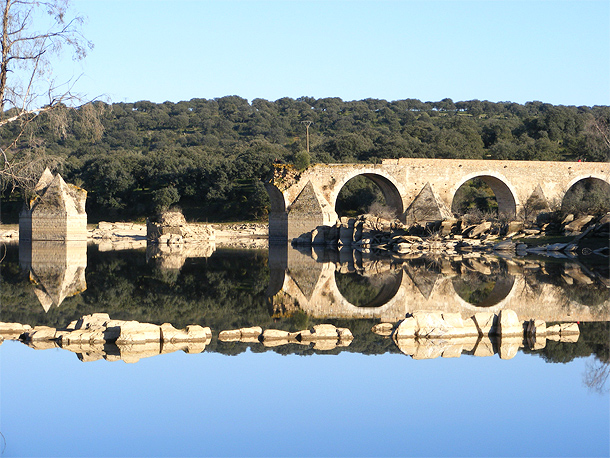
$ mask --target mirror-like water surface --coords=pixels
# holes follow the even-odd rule
[[[476,257],[456,258],[381,259],[355,252],[317,251],[301,252],[285,247],[266,250],[201,249],[197,254],[135,250],[100,252],[96,246],[8,248],[2,266],[2,322],[62,329],[87,314],[106,313],[113,319],[157,324],[170,323],[179,330],[194,324],[211,328],[212,337],[198,347],[163,344],[146,348],[113,344],[78,346],[55,340],[20,342],[8,332],[1,347],[1,450],[5,456],[607,456],[610,452],[608,267],[607,260]],[[465,319],[482,312],[494,314],[513,309],[521,322],[543,319],[549,329],[556,323],[578,322],[579,334],[512,338],[493,336],[397,339],[372,327],[386,322],[393,332],[407,315],[450,313]],[[220,331],[251,327],[299,332],[323,323],[350,330],[354,339],[310,342],[287,338],[278,340],[225,338]]]

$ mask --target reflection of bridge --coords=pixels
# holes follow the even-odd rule
[[[313,257],[293,249],[274,246],[270,247],[270,294],[276,313],[290,313],[298,308],[317,318],[366,318],[394,322],[402,320],[406,314],[419,310],[454,312],[460,313],[466,318],[483,309],[495,313],[503,309],[513,309],[521,320],[540,319],[547,321],[610,321],[610,299],[594,308],[574,302],[567,297],[563,288],[552,284],[533,282],[516,262],[505,259],[506,275],[499,278],[485,300],[477,305],[468,303],[455,291],[454,282],[458,275],[447,258],[437,273],[424,268],[418,269],[407,263],[402,266],[395,267],[388,261],[364,261],[358,258],[358,252],[350,250],[312,252]],[[349,302],[341,292],[337,282],[337,273],[354,271],[358,269],[365,272],[385,273],[386,282],[373,302],[363,306],[357,306]],[[485,273],[487,261],[483,258],[469,263],[471,268]],[[579,274],[573,274],[577,281],[582,272],[578,270]]]
[[[550,203],[561,202],[568,189],[579,181],[590,178],[610,182],[610,169],[607,163],[470,160],[430,159],[388,159],[379,164],[321,164],[313,166],[298,174],[286,167],[278,166],[273,182],[267,185],[271,203],[269,235],[271,239],[292,239],[321,225],[334,225],[337,219],[335,205],[340,191],[349,180],[357,176],[365,176],[379,186],[389,206],[394,207],[405,221],[410,214],[418,220],[438,220],[448,216],[457,189],[470,179],[479,178],[488,184],[495,194],[500,212],[512,216],[520,214],[525,208],[528,199]]]

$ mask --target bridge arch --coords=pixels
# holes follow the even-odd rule
[[[596,212],[608,206],[610,197],[610,183],[607,179],[592,175],[578,177],[570,181],[565,191],[561,196],[561,206],[562,210],[570,212],[589,212],[591,211]]]
[[[599,181],[604,182],[610,186],[610,179],[607,175],[605,176],[598,174],[586,174],[584,175],[580,175],[570,181],[565,189],[565,193],[576,184],[582,181],[590,179]]]
[[[369,170],[364,168],[346,174],[339,179],[335,185],[333,191],[330,196],[330,203],[333,209],[336,209],[337,200],[341,191],[348,182],[354,178],[362,176],[370,180],[378,186],[386,202],[386,205],[396,210],[396,215],[402,215],[405,209],[403,197],[402,186],[398,183],[394,177],[380,170],[374,169]]]
[[[480,172],[472,173],[462,176],[451,189],[450,194],[450,203],[452,209],[457,190],[464,184],[470,180],[477,178],[486,183],[493,191],[498,204],[498,213],[507,215],[514,218],[517,214],[520,207],[516,190],[505,177],[498,173],[493,171],[482,171]]]

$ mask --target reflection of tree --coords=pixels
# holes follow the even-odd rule
[[[385,282],[380,279],[375,279],[375,277],[367,277],[360,275],[356,272],[352,273],[342,274],[336,271],[335,276],[336,284],[343,297],[350,303],[358,307],[368,305],[378,295]]]
[[[600,394],[604,393],[606,391],[610,390],[610,388],[607,383],[610,375],[610,361],[602,361],[596,358],[586,362],[585,368],[585,372],[583,375],[583,383],[590,389]]]
[[[496,276],[487,276],[474,272],[468,272],[454,280],[454,288],[457,294],[465,301],[474,305],[478,305],[488,297],[493,290],[496,283]]]

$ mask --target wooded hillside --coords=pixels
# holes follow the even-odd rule
[[[198,99],[176,103],[155,104],[147,101],[108,104],[97,102],[75,109],[64,109],[39,116],[19,141],[19,149],[58,158],[56,169],[70,182],[80,185],[89,191],[87,210],[91,221],[145,217],[160,208],[179,204],[189,219],[203,221],[239,220],[263,218],[267,211],[268,199],[261,180],[269,173],[274,162],[295,163],[299,168],[315,162],[377,162],[384,158],[411,157],[583,161],[607,161],[610,156],[607,135],[610,118],[610,106],[586,107],[558,106],[537,102],[522,104],[506,102],[495,103],[477,100],[457,102],[447,99],[435,103],[409,99],[390,102],[374,99],[345,102],[338,98],[283,98],[273,102],[261,99],[250,102],[234,95],[210,100]],[[310,153],[306,154],[306,124],[309,120]],[[11,136],[9,124],[0,134]],[[17,199],[4,192],[3,201]]]

